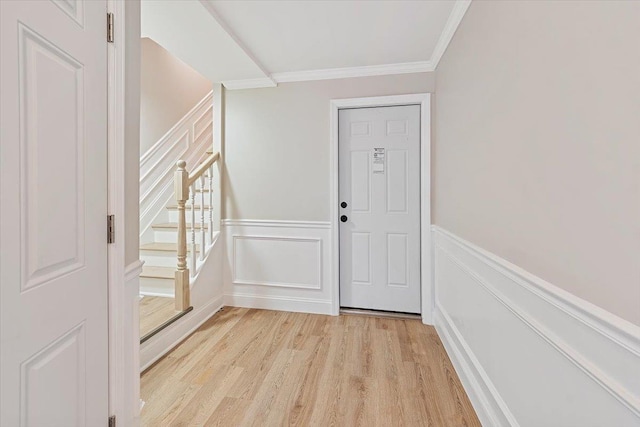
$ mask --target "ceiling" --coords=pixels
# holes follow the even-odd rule
[[[280,82],[433,71],[468,7],[470,0],[444,1],[326,1],[304,0],[293,1],[165,0],[143,0],[142,5],[142,32],[213,81],[224,83],[227,88],[269,87]]]

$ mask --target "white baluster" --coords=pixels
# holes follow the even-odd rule
[[[195,217],[195,200],[196,188],[195,183],[192,184],[190,189],[191,209],[191,268],[190,266],[191,277],[195,276],[196,268],[196,259],[197,255],[196,246],[196,240]]]
[[[205,178],[204,173],[200,177],[200,186],[201,190],[200,205],[200,234],[201,238],[200,241],[201,243],[200,260],[203,261],[205,252],[206,244],[206,239],[205,216]]]
[[[214,220],[213,219],[213,188],[212,184],[213,174],[213,164],[208,171],[209,176],[208,177],[209,201],[209,244],[212,245],[213,243],[213,231],[214,233],[213,224]]]

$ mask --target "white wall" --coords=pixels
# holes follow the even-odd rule
[[[149,38],[141,38],[141,70],[140,99],[140,154],[144,153],[201,100],[212,90],[212,83],[196,71]]]
[[[640,326],[640,2],[589,1],[561,2],[529,2],[473,1],[437,70],[434,170],[434,223],[574,294]]]
[[[224,158],[225,162],[223,218],[242,219],[325,221],[330,220],[329,189],[330,185],[329,164],[329,99],[432,92],[435,84],[434,73],[413,74],[280,84],[277,88],[225,91],[225,135]]]

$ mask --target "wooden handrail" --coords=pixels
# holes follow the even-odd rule
[[[190,305],[190,276],[195,275],[197,254],[196,245],[195,205],[196,183],[200,179],[200,236],[201,240],[200,253],[200,260],[203,261],[206,248],[206,231],[208,227],[209,244],[213,244],[213,230],[212,189],[213,164],[220,159],[220,153],[216,152],[207,157],[195,170],[190,173],[186,170],[186,162],[182,160],[178,161],[175,176],[175,195],[178,208],[177,264],[175,275],[175,308],[179,311],[185,311]],[[191,201],[190,207],[191,215],[190,238],[191,244],[191,266],[187,262],[187,234],[186,207],[189,197]],[[208,178],[209,208],[209,222],[205,223],[205,171],[209,171]]]
[[[212,154],[202,163],[193,171],[189,173],[189,177],[188,186],[192,185],[199,177],[203,175],[205,171],[211,167],[220,157],[220,153],[217,152]]]

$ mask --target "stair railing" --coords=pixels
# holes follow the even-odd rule
[[[175,195],[178,207],[177,266],[175,274],[175,308],[180,311],[186,310],[190,305],[190,291],[189,280],[195,275],[198,252],[196,242],[197,229],[199,229],[200,253],[200,261],[204,260],[205,251],[213,242],[214,233],[213,200],[213,180],[214,165],[220,158],[220,153],[213,153],[204,160],[195,170],[190,173],[186,170],[187,163],[183,160],[177,161],[177,169],[175,173]],[[199,224],[196,224],[196,195],[199,191],[200,207]],[[191,220],[189,228],[186,221],[186,205],[190,198],[190,207]],[[187,261],[187,233],[190,233],[190,251],[191,255],[189,265]],[[208,193],[208,221],[205,221],[205,193]],[[199,182],[200,188],[195,184]]]

